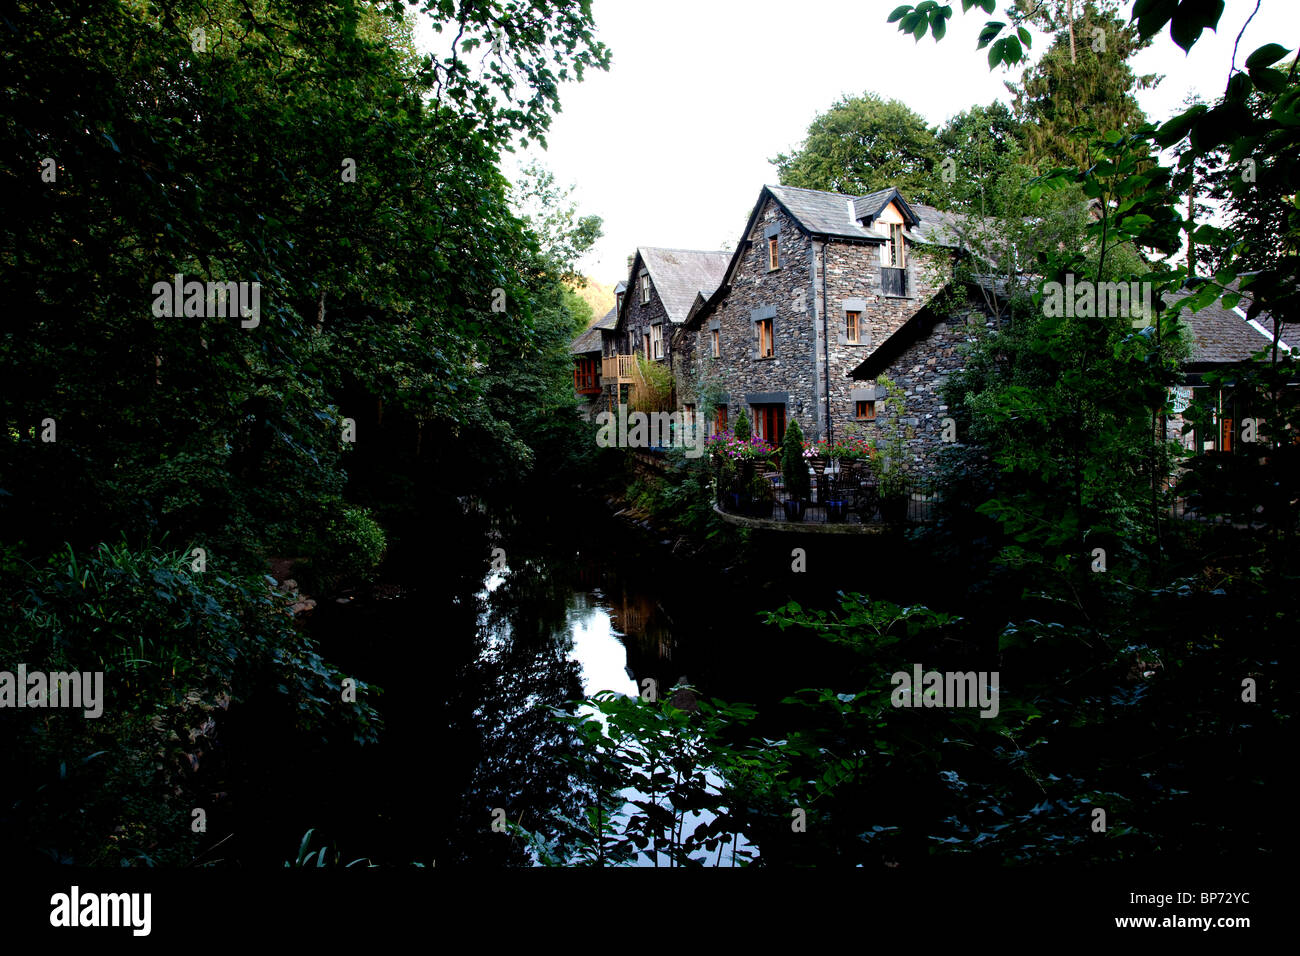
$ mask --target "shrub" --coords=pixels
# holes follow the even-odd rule
[[[303,544],[311,559],[300,578],[310,590],[331,590],[344,581],[364,580],[370,577],[381,562],[387,550],[387,541],[383,529],[368,509],[336,500],[333,513],[325,522],[323,530]]]
[[[749,442],[752,436],[752,430],[750,421],[744,408],[742,407],[737,417],[736,425],[734,431],[734,436],[743,442]]]
[[[782,453],[782,472],[787,491],[792,499],[806,500],[811,494],[811,485],[804,453],[804,445],[802,431],[796,420],[792,419],[789,423],[785,434]]]
[[[191,807],[198,806],[193,773],[211,743],[227,706],[263,693],[280,704],[273,710],[294,732],[327,741],[337,733],[358,743],[376,740],[379,715],[362,700],[368,686],[358,681],[356,705],[339,708],[342,675],[321,658],[313,641],[297,627],[286,606],[291,599],[262,576],[228,571],[224,554],[208,553],[206,568],[197,570],[190,550],[133,549],[124,542],[81,554],[70,548],[40,569],[8,564],[0,569],[10,601],[0,605],[0,661],[25,663],[30,671],[103,671],[102,716],[89,720],[76,710],[0,710],[0,752],[5,756],[5,772],[0,774],[0,804],[14,809],[0,820],[0,839],[60,861],[87,865],[188,864],[196,844],[188,825]]]

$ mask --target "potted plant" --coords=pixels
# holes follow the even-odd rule
[[[796,420],[791,419],[785,434],[782,455],[782,474],[788,497],[783,504],[788,521],[802,521],[811,489],[808,467],[804,454],[804,445],[802,432]]]
[[[880,514],[883,521],[896,524],[904,522],[907,518],[908,498],[908,485],[903,472],[887,464],[886,470],[880,472],[878,488]],[[885,463],[889,463],[890,459],[884,458]]]
[[[774,490],[771,482],[763,473],[755,473],[752,479],[749,496],[750,504],[748,513],[751,517],[767,519],[772,518],[772,507],[774,496]]]
[[[901,523],[907,519],[909,477],[903,465],[905,442],[912,437],[904,422],[904,390],[890,379],[882,376],[877,382],[878,388],[885,390],[884,413],[876,422],[883,441],[883,448],[871,456],[872,469],[876,476],[881,520],[890,523]]]

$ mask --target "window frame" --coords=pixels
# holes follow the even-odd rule
[[[651,358],[656,360],[664,358],[665,351],[662,330],[662,325],[656,324],[650,326],[650,342]]]
[[[776,271],[780,268],[779,259],[779,237],[775,235],[768,237],[768,271]]]
[[[845,339],[847,344],[861,344],[861,310],[854,310],[845,310]]]
[[[758,359],[771,358],[775,356],[774,343],[774,319],[760,319],[755,322],[758,338]]]
[[[904,232],[904,223],[887,223],[888,231],[887,243],[889,250],[887,266],[893,268],[906,268],[905,257]]]
[[[640,276],[641,296],[641,304],[645,305],[650,302],[650,293],[651,289],[650,278],[648,274]]]
[[[875,401],[867,399],[860,399],[855,401],[855,420],[860,421],[876,421],[876,416]]]
[[[720,358],[720,329],[711,329],[711,358]]]

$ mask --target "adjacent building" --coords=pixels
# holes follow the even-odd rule
[[[761,189],[735,250],[728,252],[642,247],[629,260],[627,281],[618,287],[615,307],[574,342],[575,388],[588,415],[626,403],[636,407],[646,401],[644,372],[652,364],[672,370],[669,404],[689,424],[704,415],[711,433],[732,429],[742,408],[759,436],[779,444],[790,420],[797,418],[807,439],[879,438],[886,377],[902,389],[906,467],[916,475],[927,471],[954,430],[941,391],[947,377],[962,368],[968,344],[999,321],[991,304],[1006,303],[1005,281],[970,276],[979,290],[955,281],[959,258],[972,255],[966,217],[910,201],[894,188],[857,196],[768,184]],[[1273,340],[1273,318],[1247,319],[1248,297],[1231,310],[1218,303],[1183,317],[1192,342],[1188,387],[1178,393],[1183,408],[1207,371],[1240,365]],[[1226,392],[1215,395],[1220,408],[1215,424],[1183,439],[1178,415],[1169,422],[1170,434],[1198,451],[1231,451],[1241,412]],[[1281,347],[1300,345],[1300,326],[1283,326]]]

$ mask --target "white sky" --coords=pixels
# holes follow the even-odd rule
[[[988,70],[986,52],[975,50],[977,34],[987,20],[1008,18],[975,9],[963,16],[960,0],[948,0],[955,9],[945,39],[914,42],[885,21],[899,0],[610,0],[593,0],[599,38],[613,50],[609,72],[589,72],[584,82],[561,87],[562,110],[547,137],[549,148],[528,150],[554,172],[559,183],[573,184],[580,213],[602,216],[605,234],[583,265],[588,276],[608,284],[626,276],[626,258],[639,245],[713,250],[737,241],[762,184],[778,182],[769,158],[798,146],[811,120],[843,94],[874,93],[901,100],[935,126],[970,106],[997,99],[1011,103],[1003,81],[1020,75]],[[1136,72],[1164,74],[1161,85],[1137,96],[1150,119],[1166,120],[1192,91],[1211,101],[1224,90],[1236,35],[1254,7],[1254,0],[1227,0],[1218,35],[1206,32],[1188,55],[1174,45],[1166,30],[1131,63]],[[1300,46],[1300,0],[1263,0],[1237,51],[1239,68],[1253,49],[1270,42]],[[1036,33],[1031,54],[1036,59],[1048,44]],[[507,156],[504,170],[511,176],[515,161]]]

